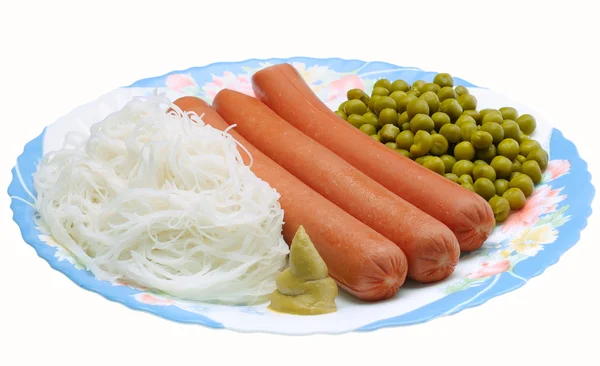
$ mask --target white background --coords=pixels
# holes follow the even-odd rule
[[[72,2],[55,1],[2,2],[0,8],[0,85],[1,127],[0,181],[4,191],[10,181],[10,170],[25,143],[39,134],[44,127],[73,108],[117,87],[128,85],[136,80],[213,62],[288,56],[339,57],[381,61],[450,73],[530,105],[576,143],[592,174],[600,175],[597,132],[600,73],[597,51],[600,28],[592,1],[497,2],[371,1],[307,1],[239,2],[126,1]],[[250,335],[175,323],[107,301],[99,295],[82,290],[63,275],[54,271],[25,244],[11,218],[8,195],[0,194],[0,365],[45,364],[81,365],[173,365],[184,364],[370,365],[384,364],[411,365],[518,365],[551,361],[581,365],[598,365],[598,255],[598,214],[593,215],[578,244],[557,263],[522,288],[455,315],[414,326],[335,336],[288,337],[262,334]]]

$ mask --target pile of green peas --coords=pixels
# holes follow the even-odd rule
[[[492,208],[497,222],[504,222],[512,210],[518,210],[524,206],[527,198],[533,193],[536,184],[540,182],[548,161],[548,154],[537,141],[528,137],[536,130],[536,119],[530,114],[519,114],[515,108],[511,107],[477,109],[477,100],[465,86],[455,86],[453,77],[447,73],[437,73],[431,82],[417,80],[412,85],[403,80],[378,79],[370,96],[361,89],[352,89],[347,92],[347,101],[343,102],[335,113],[361,131],[390,148],[486,199]]]

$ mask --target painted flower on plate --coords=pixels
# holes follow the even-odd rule
[[[524,229],[510,240],[508,251],[511,253],[515,252],[518,254],[529,256],[533,256],[543,249],[543,245],[550,244],[556,240],[559,232],[550,224],[544,224],[534,227],[528,227]]]
[[[532,227],[539,219],[541,215],[549,213],[556,210],[558,204],[566,198],[566,195],[559,195],[562,188],[554,189],[548,185],[543,185],[538,187],[534,193],[528,198],[524,207],[519,210],[512,213],[503,225],[501,230],[505,233],[514,231],[526,227]]]
[[[326,100],[328,104],[333,104],[338,105],[345,101],[347,97],[347,91],[351,89],[364,89],[364,85],[362,80],[356,75],[346,75],[339,79],[332,82],[328,85],[328,94]]]
[[[202,90],[207,98],[212,101],[219,91],[226,89],[234,90],[247,95],[254,97],[255,95],[252,88],[251,77],[247,74],[235,74],[226,70],[221,76],[212,75],[212,81],[207,83],[202,86]]]
[[[478,270],[471,272],[465,277],[472,279],[482,278],[491,276],[500,273],[507,271],[510,267],[510,261],[506,259],[490,263],[488,262],[483,262]]]
[[[162,305],[160,306],[174,305],[175,302],[172,300],[163,298],[147,293],[140,293],[133,296],[138,300],[136,301],[138,301],[145,304],[152,305]]]
[[[568,160],[553,160],[548,163],[546,170],[543,175],[543,182],[545,182],[556,179],[564,175],[569,173],[571,165]]]
[[[167,77],[166,84],[167,88],[180,93],[193,95],[198,93],[199,88],[193,77],[189,74],[172,74]]]

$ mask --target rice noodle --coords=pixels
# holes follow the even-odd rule
[[[132,99],[124,108],[91,127],[89,137],[78,134],[68,134],[61,150],[46,154],[34,175],[39,226],[69,251],[100,280],[117,280],[152,289],[185,299],[233,304],[249,304],[263,301],[276,288],[274,279],[277,271],[284,267],[289,250],[281,235],[283,216],[278,193],[265,182],[256,177],[244,163],[237,149],[239,143],[228,134],[203,123],[200,117],[192,113],[184,113],[163,95]]]

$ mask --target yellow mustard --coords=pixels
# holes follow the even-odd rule
[[[331,313],[337,310],[335,299],[338,294],[338,287],[334,280],[329,276],[327,266],[312,243],[304,228],[300,226],[292,241],[289,258],[289,267],[277,275],[276,282],[277,289],[272,293],[269,307],[274,311],[299,315],[313,315]]]

